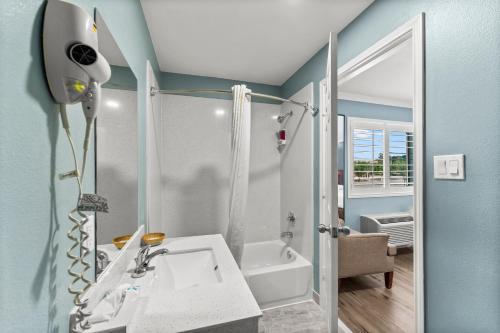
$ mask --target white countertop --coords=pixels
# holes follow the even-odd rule
[[[221,235],[206,235],[200,236],[168,239],[154,250],[165,247],[172,251],[178,251],[201,248],[211,248],[214,252],[222,279],[219,283],[178,290],[151,290],[155,297],[149,297],[145,305],[138,309],[132,319],[127,326],[127,332],[137,333],[174,332],[180,332],[222,325],[228,323],[246,319],[260,317],[262,313],[244,278]],[[155,258],[151,263],[154,267]]]

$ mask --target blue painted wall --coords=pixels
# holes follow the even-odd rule
[[[272,95],[276,96],[280,96],[280,87],[271,85],[248,82],[210,77],[182,74],[166,72],[161,72],[159,83],[162,89],[195,89],[199,88],[208,89],[231,89],[232,86],[238,84],[244,84],[254,92]],[[189,94],[189,96],[208,97],[210,98],[232,100],[232,95],[228,94]],[[280,102],[270,100],[257,97],[252,97],[252,102],[257,102],[275,104],[280,104]]]
[[[345,204],[345,220],[346,224],[359,231],[360,227],[359,219],[361,215],[368,214],[372,214],[398,212],[404,212],[409,210],[413,205],[413,196],[400,196],[382,197],[360,198],[348,198],[348,186],[344,186],[345,194],[344,200]],[[366,103],[343,100],[338,100],[338,114],[344,115],[347,123],[349,117],[368,118],[386,120],[412,122],[412,109]],[[347,184],[350,173],[347,164],[345,168],[346,184]],[[344,155],[345,161],[349,160],[347,155]],[[347,133],[345,133],[345,140],[347,140]],[[343,153],[347,154],[345,148]]]
[[[443,1],[412,1],[378,0],[339,35],[339,64],[341,65],[403,23],[422,12],[426,14],[426,122],[425,237],[425,274],[426,328],[428,332],[498,332],[500,325],[500,222],[500,171],[490,168],[500,162],[498,146],[500,139],[500,62],[500,3],[496,0],[473,1],[467,0]],[[432,155],[463,152],[466,156],[466,181],[435,181],[432,176]],[[474,235],[463,231],[471,227],[482,230]]]
[[[392,197],[369,198],[350,198],[346,197],[345,204],[345,218],[346,224],[353,228],[355,230],[360,230],[360,222],[359,220],[361,215],[406,212],[413,207],[413,196],[390,196]]]
[[[3,50],[0,54],[0,147],[0,302],[0,327],[2,332],[68,332],[68,314],[72,306],[72,299],[66,290],[70,280],[66,272],[69,262],[65,253],[70,244],[65,233],[70,225],[66,215],[74,207],[78,192],[74,181],[60,181],[56,174],[73,169],[68,145],[60,124],[57,108],[50,95],[45,80],[41,44],[41,35],[44,1],[38,0],[23,1],[13,0],[2,0],[0,4],[0,40]],[[139,2],[135,0],[73,0],[93,14],[93,6],[97,5],[140,84],[145,82],[145,61],[149,58],[158,71],[157,63]],[[83,134],[83,118],[80,106],[72,106],[69,113],[72,130],[80,157]],[[88,191],[93,191],[93,163],[90,159],[85,186]],[[144,107],[146,89],[139,89],[139,113],[143,125]]]
[[[314,87],[314,100],[316,105],[319,105],[319,82],[325,77],[328,52],[328,45],[326,45],[316,53],[284,83],[280,88],[282,97],[289,98],[306,85],[313,81]],[[326,41],[328,41],[328,36],[326,36]]]
[[[395,29],[422,12],[426,14],[426,121],[425,238],[424,242],[425,262],[425,311],[427,332],[497,332],[500,325],[500,222],[500,170],[492,167],[500,163],[498,144],[500,140],[500,65],[498,56],[500,52],[500,3],[496,0],[473,1],[469,0],[377,0],[339,34],[338,62],[340,66]],[[432,155],[464,152],[466,160],[466,181],[442,181],[432,179]],[[324,48],[287,81],[282,88],[283,96],[289,96],[309,82],[313,81],[317,92],[317,82],[322,78],[326,60]],[[466,232],[471,228],[478,228],[476,233]]]

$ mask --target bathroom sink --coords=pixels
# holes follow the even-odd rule
[[[156,257],[150,264],[155,267],[154,271],[155,279],[155,287],[164,290],[178,290],[200,286],[222,282],[221,274],[212,249],[208,248],[198,249],[171,252],[165,255]]]
[[[134,260],[135,250],[131,255],[123,275],[109,287],[113,289],[126,284],[130,285],[122,304],[113,318],[106,322],[95,323],[87,332],[92,333],[117,332],[121,333],[198,332],[214,327],[225,328],[233,332],[238,332],[239,325],[243,322],[256,328],[258,324],[258,319],[262,314],[242,274],[233,258],[222,235],[204,235],[169,239],[163,244],[153,249],[168,248],[168,254],[154,256],[149,263],[149,269],[143,277],[135,278],[131,274],[137,266]]]

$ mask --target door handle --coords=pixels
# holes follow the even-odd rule
[[[327,226],[323,224],[320,224],[318,227],[319,234],[320,233],[324,233],[326,232],[331,233],[331,226]]]
[[[341,227],[337,227],[327,226],[323,224],[319,224],[318,229],[319,233],[323,233],[328,232],[332,237],[333,238],[338,238],[339,233],[346,235],[346,236],[350,234],[350,228],[346,226]]]

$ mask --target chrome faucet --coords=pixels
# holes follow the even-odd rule
[[[96,269],[96,273],[97,275],[101,274],[104,270],[109,264],[110,262],[109,257],[107,253],[101,250],[97,250],[96,253],[96,263],[97,261]]]
[[[169,251],[165,248],[159,249],[149,254],[150,245],[146,245],[140,249],[136,258],[135,257],[136,266],[132,274],[132,278],[139,278],[145,275],[148,270],[150,261],[155,257],[159,255],[166,255]]]

